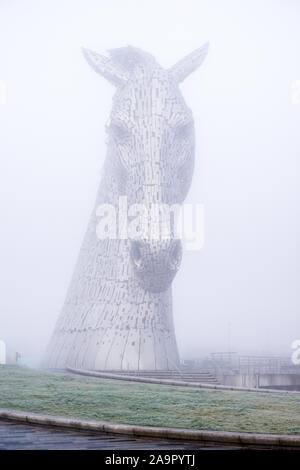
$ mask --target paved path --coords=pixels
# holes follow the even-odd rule
[[[145,376],[141,374],[138,375],[126,374],[122,371],[121,372],[115,371],[110,372],[104,371],[89,370],[66,367],[66,370],[49,370],[53,372],[59,372],[65,374],[67,370],[68,373],[91,377],[96,377],[104,379],[109,379],[120,380],[129,382],[148,383],[160,385],[188,387],[198,389],[219,390],[261,393],[288,395],[299,394],[300,390],[288,390],[265,388],[251,388],[236,386],[221,385],[212,381],[212,383],[195,381],[184,381],[184,375],[180,380],[171,378],[160,378],[159,374],[155,377]]]
[[[102,433],[97,433],[65,429],[64,430],[46,426],[37,426],[17,423],[10,421],[0,420],[0,449],[16,450],[59,449],[64,449],[73,450],[77,449],[92,450],[100,449],[109,450],[147,450],[194,450],[205,449],[209,450],[224,449],[224,447],[218,444],[212,445],[197,444],[192,442],[178,441],[157,440],[148,438],[138,438]],[[226,446],[226,449],[234,450],[240,448],[237,446]]]

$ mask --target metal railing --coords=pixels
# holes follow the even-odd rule
[[[205,370],[210,372],[215,375],[230,374],[234,374],[238,373],[243,374],[300,374],[300,365],[294,365],[290,357],[263,355],[240,355],[236,352],[219,352],[215,353],[212,353],[205,358],[197,360],[191,360],[185,361],[180,365],[181,370],[189,369],[200,370]]]
[[[240,373],[244,373],[277,374],[300,374],[300,366],[294,365],[289,357],[273,356],[258,356],[240,355],[239,358],[239,369]]]
[[[210,358],[211,364],[213,368],[223,372],[234,372],[244,374],[300,374],[300,365],[294,365],[290,357],[276,356],[268,356],[240,355],[234,352],[232,353],[224,353],[211,353]]]

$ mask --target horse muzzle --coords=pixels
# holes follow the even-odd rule
[[[130,250],[131,259],[135,275],[141,287],[146,290],[153,292],[163,292],[170,286],[180,266],[182,255],[181,241],[177,239],[173,239],[169,240],[155,241],[136,240],[132,240]]]

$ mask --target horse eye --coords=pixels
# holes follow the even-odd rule
[[[175,127],[175,137],[179,139],[183,139],[188,137],[191,134],[193,127],[192,123],[189,123]]]
[[[113,123],[109,126],[109,131],[113,136],[115,138],[119,141],[123,141],[127,139],[128,138],[130,133],[129,130],[129,129],[122,125]]]

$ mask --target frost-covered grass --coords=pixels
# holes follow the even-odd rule
[[[300,394],[290,395],[204,390],[146,384],[140,384],[102,379],[42,372],[37,370],[14,366],[0,366],[0,407],[76,418],[106,420],[120,423],[200,429],[266,433],[300,434]]]

